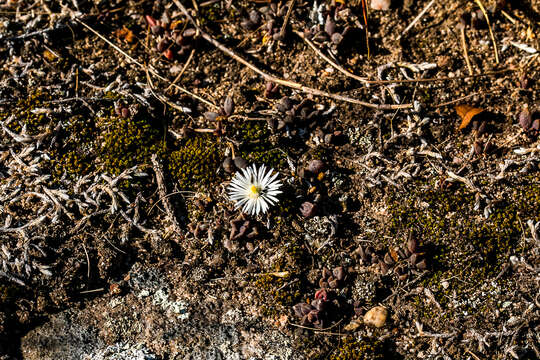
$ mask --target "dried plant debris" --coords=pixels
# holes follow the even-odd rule
[[[0,268],[0,358],[53,359],[74,357],[104,359],[144,358],[289,359],[393,359],[539,358],[538,265],[540,261],[540,70],[538,64],[538,10],[532,2],[504,1],[224,1],[18,1],[0,4]],[[238,208],[228,195],[236,175],[264,168],[274,170],[264,179],[237,188]],[[259,185],[275,176],[280,188],[270,208],[255,200],[265,192]]]

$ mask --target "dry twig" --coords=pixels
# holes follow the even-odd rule
[[[156,179],[158,187],[158,191],[164,207],[167,214],[168,219],[173,229],[177,234],[181,234],[181,230],[178,222],[174,214],[173,207],[167,194],[164,177],[163,173],[162,166],[159,162],[156,153],[151,158],[152,163],[154,171],[156,175]]]
[[[109,40],[91,27],[79,19],[75,19],[75,20],[108,44],[123,55],[130,61],[135,64],[144,69],[147,67],[135,59],[128,54],[118,46]],[[171,84],[176,88],[181,91],[198,100],[215,109],[219,108],[218,106],[207,100],[176,84]],[[166,82],[171,83],[169,80],[159,74],[157,71],[150,67],[148,67],[148,71],[155,76],[161,80]]]
[[[325,97],[334,99],[335,100],[347,102],[378,110],[385,110],[408,109],[412,108],[413,104],[399,104],[395,105],[391,104],[375,104],[363,101],[346,96],[327,92],[305,86],[299,83],[285,80],[266,73],[231,50],[216,40],[200,28],[184,6],[179,0],[174,0],[174,2],[187,18],[200,33],[201,37],[232,58],[250,69],[261,76],[267,81],[298,90],[312,95]]]
[[[435,0],[433,0],[425,6],[425,7],[415,18],[403,31],[398,37],[397,40],[400,40],[402,37],[404,35],[420,20],[433,4],[434,4]]]
[[[485,16],[488,27],[488,28],[493,45],[494,49],[495,60],[498,65],[499,63],[499,57],[498,53],[497,44],[493,33],[491,24],[486,10],[484,6],[480,0],[475,0],[475,1],[480,8],[484,16]]]

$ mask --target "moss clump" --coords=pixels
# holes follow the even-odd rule
[[[162,155],[166,149],[166,142],[163,136],[162,130],[158,129],[156,124],[151,123],[142,113],[132,117],[124,118],[112,116],[101,119],[98,128],[103,129],[103,133],[99,155],[100,164],[105,171],[111,174],[116,175],[128,168],[140,164],[149,163],[152,154]]]
[[[182,188],[193,189],[206,186],[214,182],[217,178],[217,171],[221,161],[222,155],[217,142],[213,138],[208,135],[197,135],[184,140],[179,149],[170,154],[168,167],[172,178],[178,182]]]
[[[431,264],[432,272],[423,281],[424,286],[438,289],[438,299],[444,307],[447,297],[443,295],[456,291],[459,293],[467,289],[469,282],[451,282],[450,287],[442,289],[441,280],[455,277],[469,280],[474,284],[496,276],[510,254],[523,251],[519,242],[522,231],[521,221],[529,220],[540,221],[540,187],[537,179],[533,175],[515,182],[512,194],[491,206],[492,212],[487,219],[475,209],[475,194],[469,192],[462,186],[451,191],[415,190],[405,199],[393,200],[389,206],[392,218],[387,234],[401,234],[404,238],[412,228],[415,237],[424,243],[427,256]],[[414,188],[421,189],[422,184],[416,184]],[[463,260],[467,258],[467,266],[463,266]]]
[[[40,128],[49,122],[47,116],[43,113],[36,112],[35,110],[42,107],[44,101],[50,100],[50,95],[39,91],[35,91],[26,98],[18,101],[14,109],[10,112],[6,112],[0,113],[0,119],[3,120],[9,116],[15,115],[14,119],[6,125],[9,129],[15,132],[20,132],[23,126],[26,126],[26,132],[30,135],[35,135],[41,132]]]
[[[286,164],[286,155],[282,150],[273,146],[270,140],[271,133],[266,123],[258,121],[246,121],[240,130],[239,137],[243,144],[239,154],[253,163],[265,164],[266,165],[274,168],[278,168]]]
[[[280,277],[269,274],[257,277],[252,285],[256,288],[260,298],[264,303],[261,309],[264,316],[275,316],[279,314],[281,310],[280,307],[290,307],[302,300],[303,293],[301,288],[302,286],[301,281],[291,282],[291,272],[285,276],[280,276]]]
[[[54,166],[54,174],[56,178],[60,178],[65,172],[69,177],[73,178],[79,176],[88,174],[93,168],[93,162],[91,157],[82,155],[75,150],[69,151],[59,156],[54,158],[53,162]]]
[[[379,360],[391,358],[386,355],[386,347],[384,342],[370,338],[358,340],[349,337],[344,339],[340,347],[333,352],[330,357],[330,360]]]
[[[0,305],[5,306],[9,303],[10,303],[21,295],[20,289],[17,286],[13,285],[6,285],[0,284]]]
[[[94,168],[94,164],[95,156],[94,151],[96,144],[97,131],[94,118],[88,118],[81,115],[76,115],[68,119],[62,131],[61,138],[62,148],[53,150],[51,154],[51,161],[55,177],[59,178],[65,173],[72,178],[90,173]]]

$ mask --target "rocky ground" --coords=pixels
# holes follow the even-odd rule
[[[535,359],[540,357],[540,175],[539,51],[540,5],[537,1],[232,1],[95,0],[47,1],[7,0],[0,7],[0,359]],[[226,190],[235,173],[248,164],[272,166],[283,185],[279,203],[267,213],[254,216],[237,211]]]

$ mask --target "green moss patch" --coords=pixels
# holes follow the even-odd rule
[[[50,100],[50,95],[41,91],[36,91],[27,97],[18,101],[13,109],[9,112],[0,112],[0,119],[4,120],[10,116],[15,115],[12,121],[7,124],[7,127],[14,132],[20,132],[25,125],[26,131],[29,135],[34,135],[39,134],[43,129],[41,128],[49,122],[46,114],[36,109],[44,108],[44,102]]]
[[[189,189],[195,189],[204,187],[218,180],[217,171],[221,163],[222,155],[219,145],[214,138],[209,135],[195,135],[184,139],[177,150],[173,151],[169,156],[169,163],[168,167],[172,178],[177,181],[182,188]]]
[[[497,276],[510,255],[523,251],[519,241],[522,235],[525,220],[530,219],[540,222],[540,183],[532,176],[515,185],[512,195],[492,203],[490,215],[486,219],[481,210],[475,210],[476,195],[462,186],[454,190],[444,191],[432,190],[422,191],[419,183],[407,198],[400,201],[392,200],[389,205],[391,219],[386,234],[405,238],[412,230],[412,235],[425,245],[426,255],[431,261],[432,272],[424,281],[424,285],[439,288],[442,280],[456,276],[468,282],[452,282],[458,286],[466,286],[470,282],[480,282]]]
[[[162,155],[166,149],[166,144],[160,124],[141,114],[133,117],[124,118],[111,116],[103,119],[99,124],[99,128],[103,129],[102,142],[99,152],[100,164],[106,172],[116,175],[128,168],[140,164],[149,163],[152,154]]]
[[[239,137],[242,143],[240,151],[240,155],[252,163],[264,164],[270,167],[279,168],[286,165],[286,155],[281,149],[273,145],[270,139],[271,133],[267,126],[266,122],[256,121],[245,121],[240,131]]]
[[[369,338],[358,340],[349,337],[344,339],[341,345],[330,355],[330,360],[366,360],[389,359],[390,357],[386,356],[386,347],[384,342],[374,339]]]

